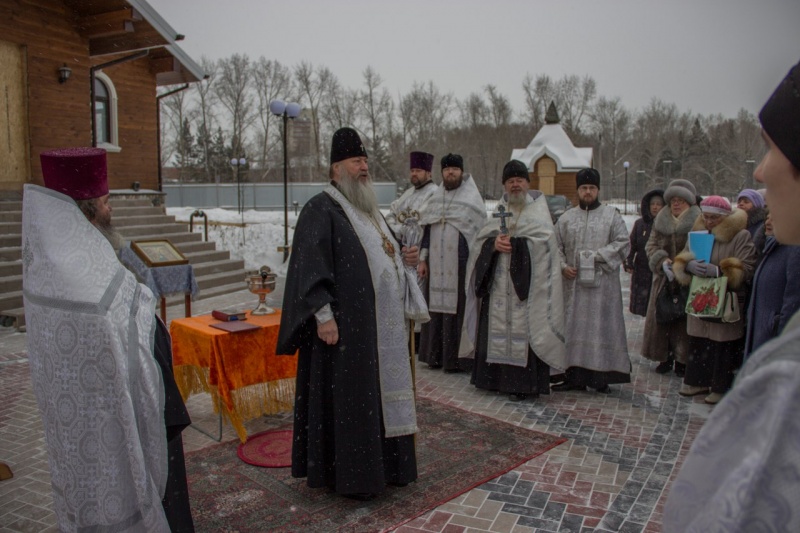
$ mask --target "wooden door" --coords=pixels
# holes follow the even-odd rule
[[[19,45],[0,40],[0,191],[21,191],[23,185],[30,177],[28,123],[25,48]]]

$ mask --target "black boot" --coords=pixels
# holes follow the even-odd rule
[[[659,363],[654,371],[659,374],[665,374],[671,371],[673,367],[673,360],[669,358],[669,360]]]

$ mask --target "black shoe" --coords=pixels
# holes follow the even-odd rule
[[[433,364],[429,364],[428,367],[430,369],[441,369],[442,367],[442,365],[438,364],[440,365]]]
[[[444,373],[449,374],[454,374],[459,373],[462,371],[458,368],[454,368],[456,369],[446,369],[445,368]]]
[[[400,488],[405,487],[409,484],[408,483],[388,482],[387,481],[387,485],[394,487]]]
[[[581,385],[577,385],[573,384],[566,380],[565,382],[551,386],[551,390],[560,392],[565,391],[585,391],[586,387]]]
[[[678,362],[675,362],[674,369],[675,375],[678,377],[684,377],[686,372],[686,365]]]
[[[662,362],[657,365],[655,372],[659,374],[665,374],[671,371],[673,367],[673,360],[667,360],[669,361]]]
[[[515,402],[519,402],[523,401],[527,398],[526,394],[517,393],[513,393],[509,395],[509,400]]]
[[[343,494],[344,497],[355,500],[360,501],[371,501],[378,495],[373,493],[352,493],[350,494]]]
[[[596,392],[604,394],[608,394],[612,392],[610,387],[607,383],[606,385],[596,389]]]
[[[563,372],[559,374],[551,375],[548,381],[552,384],[562,383],[562,382],[566,381],[566,376]]]

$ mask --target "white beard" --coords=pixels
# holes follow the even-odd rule
[[[371,176],[366,182],[362,183],[355,178],[348,175],[344,169],[340,169],[338,186],[339,190],[350,202],[355,207],[364,213],[371,214],[378,212],[378,205],[377,196],[373,186]]]
[[[508,204],[510,209],[514,212],[518,213],[524,208],[526,201],[525,195],[528,193],[522,192],[520,193],[509,193],[508,198]]]

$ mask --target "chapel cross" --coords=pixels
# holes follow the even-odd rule
[[[497,209],[498,212],[491,215],[495,218],[500,218],[500,233],[506,236],[509,232],[506,223],[506,218],[514,216],[509,211],[508,213],[503,205],[499,205]]]

